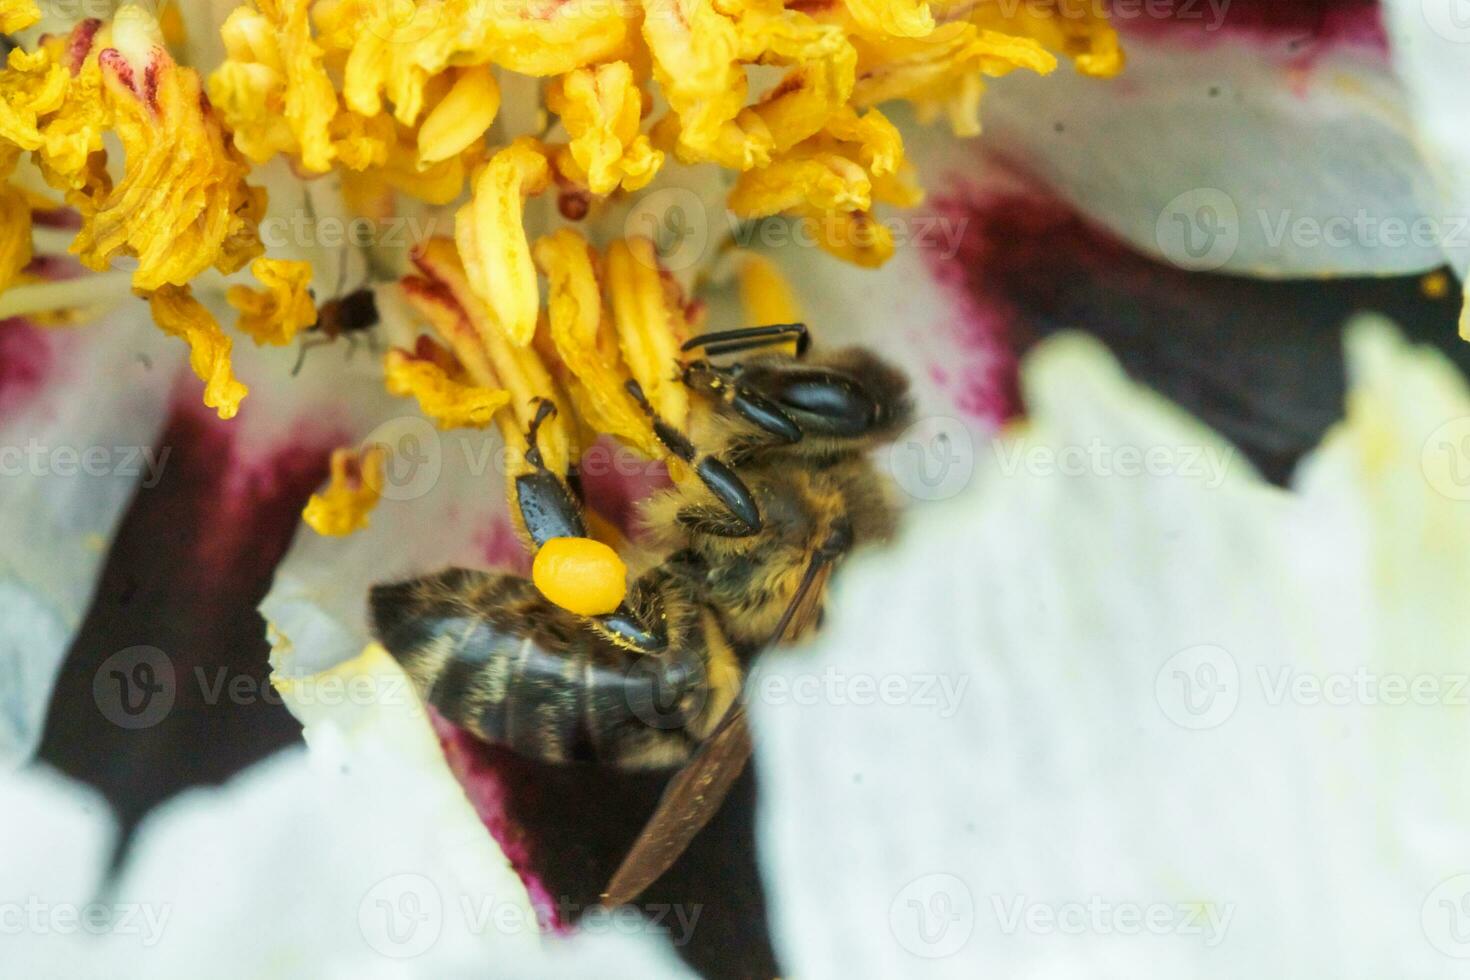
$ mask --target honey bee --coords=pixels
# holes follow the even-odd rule
[[[854,548],[892,535],[898,511],[868,452],[902,432],[912,415],[905,376],[864,348],[812,354],[804,324],[782,324],[703,334],[686,344],[676,377],[711,407],[689,437],[660,418],[635,381],[627,393],[648,416],[660,441],[697,476],[659,493],[644,504],[643,519],[664,560],[634,579],[622,606],[607,615],[581,617],[552,604],[524,577],[454,567],[428,577],[375,586],[369,600],[373,630],[429,704],[480,738],[541,761],[647,769],[688,764],[672,778],[655,813],[605,894],[609,905],[628,901],[665,871],[717,808],[751,753],[739,695],[747,667],[763,647],[798,637],[816,623],[833,565]],[[537,549],[551,538],[587,535],[576,497],[566,482],[542,464],[536,429],[556,409],[543,401],[526,435],[531,472],[516,479],[516,497],[526,529]],[[749,352],[740,362],[714,360]]]

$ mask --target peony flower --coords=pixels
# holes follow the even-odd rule
[[[1440,974],[1465,948],[1457,916],[1467,885],[1452,745],[1465,719],[1465,549],[1418,545],[1428,533],[1447,543],[1466,537],[1463,478],[1439,447],[1470,411],[1470,390],[1439,356],[1409,347],[1383,324],[1360,324],[1351,332],[1349,414],[1303,465],[1290,491],[1265,484],[1218,435],[1125,378],[1095,340],[1050,340],[1025,369],[1030,419],[975,453],[973,484],[917,519],[894,552],[858,559],[834,591],[832,628],[810,649],[767,656],[747,689],[761,777],[758,848],[780,964],[799,975],[967,975],[986,969],[1234,976],[1301,963],[1343,975]],[[30,898],[3,906],[29,976],[114,971],[164,977],[218,953],[225,975],[453,974],[638,976],[687,975],[661,946],[699,928],[699,908],[641,907],[648,919],[589,916],[575,938],[537,940],[535,903],[468,807],[404,674],[379,648],[327,671],[275,682],[304,726],[311,759],[292,751],[243,774],[223,790],[191,792],[147,821],[114,885],[98,893],[107,836],[96,798],[36,773],[5,786],[10,838],[65,840],[41,869],[26,850],[6,849],[6,878]],[[1092,446],[1118,469],[1042,468]]]
[[[1003,469],[1036,446],[1077,455],[1090,425],[1106,446],[1165,431],[1222,468],[1192,517],[1205,541],[1244,536],[1253,568],[1301,568],[1281,609],[1305,607],[1298,635],[1355,638],[1377,664],[1401,634],[1338,628],[1321,617],[1320,582],[1357,582],[1357,609],[1452,638],[1451,609],[1401,610],[1399,582],[1308,557],[1352,524],[1311,529],[1316,472],[1364,495],[1421,480],[1411,454],[1389,452],[1369,477],[1331,470],[1333,440],[1289,493],[1264,485],[1221,442],[1125,385],[1098,351],[1064,343],[1039,353],[1023,398],[1015,364],[1044,334],[1081,327],[1108,340],[1128,369],[1215,427],[1278,484],[1340,412],[1337,332],[1347,312],[1390,298],[1437,328],[1450,281],[1302,286],[1308,277],[1422,274],[1444,262],[1444,234],[1390,239],[1387,230],[1445,217],[1426,189],[1451,156],[1414,137],[1440,124],[1396,7],[1386,35],[1372,5],[1347,4],[1306,18],[1262,8],[1099,15],[1083,3],[673,6],[565,5],[536,18],[419,1],[408,18],[376,4],[253,3],[223,21],[223,61],[191,66],[137,10],[17,49],[5,73],[0,137],[15,158],[0,265],[14,282],[0,298],[0,346],[0,447],[38,445],[6,492],[0,607],[8,626],[0,692],[11,759],[32,755],[55,687],[45,757],[87,772],[66,720],[89,717],[137,616],[165,648],[180,703],[155,728],[229,715],[200,676],[248,648],[257,682],[266,665],[260,603],[283,690],[363,665],[368,587],[449,564],[529,568],[512,490],[539,398],[557,405],[540,446],[552,470],[578,469],[599,512],[589,533],[616,542],[647,484],[682,476],[622,391],[631,378],[676,426],[695,408],[668,373],[681,341],[705,329],[805,317],[821,343],[871,345],[912,377],[922,425],[883,459],[915,511],[896,550],[838,573],[826,634],[811,652],[769,655],[755,679],[788,686],[830,660],[871,676],[854,650],[904,623],[917,675],[953,678],[956,712],[939,728],[907,719],[875,747],[859,713],[752,704],[762,802],[759,840],[742,839],[737,806],[723,832],[756,848],[777,960],[725,964],[822,974],[851,956],[908,973],[934,952],[909,901],[944,917],[969,894],[971,934],[938,968],[1009,962],[1066,968],[1092,945],[1056,950],[1037,929],[975,937],[976,912],[1028,916],[1099,902],[1306,915],[1310,896],[1268,887],[1268,861],[1230,845],[1224,817],[1326,811],[1358,843],[1374,797],[1313,787],[1241,803],[1137,781],[1137,817],[1182,811],[1228,838],[1193,866],[1199,891],[1173,887],[1163,839],[1106,838],[1118,860],[1087,874],[1049,876],[1042,843],[980,859],[966,821],[1029,800],[1035,829],[1126,802],[1082,781],[1066,756],[1091,737],[1168,774],[1190,746],[1154,716],[1160,636],[1128,660],[1113,633],[1163,611],[1181,622],[1244,588],[1243,563],[1203,547],[1198,594],[1148,565],[1099,606],[1096,537],[1057,538],[1052,528],[1165,536],[1183,525],[1169,481],[1010,479]],[[546,928],[567,929],[593,896],[559,908],[627,844],[660,785],[547,775],[441,726],[440,747],[468,797]],[[1037,590],[1072,634],[1040,655],[1059,678],[1117,661],[1121,708],[1089,683],[1076,704],[1037,699],[999,738],[1002,781],[934,777],[975,770],[946,739],[992,745],[997,704],[977,688],[1042,601],[1013,594],[1032,557],[1058,575]],[[1344,431],[1377,451],[1397,393],[1433,384],[1449,422],[1461,395],[1386,339],[1363,334],[1355,361],[1379,372]],[[321,328],[323,302],[361,283],[376,297],[381,357],[315,352],[293,380],[288,345]],[[705,852],[705,876],[732,892],[704,929],[763,934],[760,886],[730,878],[734,850]],[[1276,606],[1245,599],[1241,640],[1179,638],[1177,651],[1215,645],[1254,683]],[[962,497],[932,506],[934,453],[963,435],[983,458]],[[1227,781],[1278,732],[1275,715],[1223,729],[1215,755]],[[237,734],[249,758],[295,736],[219,731],[190,779],[217,782],[245,760],[218,753]],[[877,798],[929,808],[935,832],[910,851]],[[1402,876],[1368,859],[1350,866],[1354,887],[1413,876],[1452,860],[1426,850]],[[358,938],[323,932],[310,966],[360,968]],[[1252,930],[1231,963],[1274,964],[1290,954],[1279,936]],[[81,481],[55,447],[115,447],[103,476]],[[1390,843],[1444,819],[1438,801],[1385,818]],[[1396,934],[1365,935],[1358,962],[1415,964]],[[838,840],[884,852],[894,863],[832,870]],[[378,222],[366,248],[327,245],[324,226]],[[981,625],[961,615],[961,597],[999,595],[1012,604]],[[822,770],[798,753],[798,739],[859,755]],[[1337,774],[1349,764],[1325,736],[1303,757]],[[179,875],[161,846],[137,856],[138,874]],[[170,342],[118,308],[136,289]],[[301,774],[256,793],[276,806],[315,781]],[[319,907],[355,915],[366,879],[344,879],[342,898]],[[986,444],[997,427],[1024,414],[1030,442]],[[56,261],[72,239],[85,262],[128,267],[82,274]],[[223,837],[237,787],[206,808]],[[1433,732],[1374,731],[1427,753]],[[1015,767],[1010,745],[1028,732],[1037,766]],[[402,773],[384,778],[385,800],[418,792]],[[1399,915],[1405,903],[1375,896],[1351,907]],[[92,781],[127,781],[126,751]],[[1062,829],[1080,867],[1098,848]],[[850,917],[825,914],[832,888],[851,900]],[[653,936],[631,955],[670,965]],[[1020,869],[1000,887],[983,883],[996,863]],[[1115,962],[1136,965],[1147,948],[1120,943]],[[1432,537],[1412,528],[1402,548],[1418,556]],[[1162,954],[1204,972],[1191,946]],[[445,952],[480,957],[482,933]],[[1252,768],[1286,782],[1284,757]],[[1010,562],[977,561],[999,539]],[[1426,445],[1415,421],[1393,438]],[[809,814],[819,841],[788,827]],[[936,552],[957,563],[936,585]],[[1437,792],[1430,772],[1405,797]],[[340,791],[361,812],[377,798]],[[176,131],[190,153],[162,153]],[[615,840],[585,841],[600,820]]]

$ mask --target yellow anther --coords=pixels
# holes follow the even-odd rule
[[[8,288],[31,260],[32,252],[31,227],[31,211],[29,202],[23,192],[5,183],[0,183],[0,291]]]
[[[627,568],[612,547],[591,538],[565,537],[548,540],[537,552],[533,562],[532,577],[537,589],[550,601],[575,614],[587,616],[606,614],[616,610],[625,597]]]
[[[478,386],[452,377],[445,368],[433,360],[414,356],[405,351],[394,349],[385,356],[386,385],[390,393],[400,396],[413,396],[424,413],[435,421],[441,429],[461,427],[484,428],[492,422],[496,413],[510,402],[510,393],[502,389]]]
[[[369,515],[379,501],[388,450],[380,444],[375,444],[365,450],[339,449],[333,452],[330,461],[330,475],[328,487],[324,492],[312,495],[302,513],[303,521],[319,534],[326,536],[344,536],[366,527],[369,522]]]
[[[534,139],[522,138],[495,154],[476,180],[471,201],[458,210],[455,220],[455,239],[470,283],[476,294],[493,312],[498,327],[515,346],[523,347],[530,343],[535,331],[539,299],[536,275],[523,225],[524,197],[542,192],[549,181],[549,168],[540,144]]]
[[[923,37],[934,30],[935,22],[927,3],[917,0],[845,0],[846,7],[861,28],[870,33],[887,34],[903,37]]]
[[[662,417],[675,427],[683,427],[688,413],[687,391],[670,375],[680,356],[680,346],[689,333],[677,287],[672,280],[661,275],[656,252],[650,239],[638,237],[614,241],[607,254],[607,288],[624,363]]]
[[[417,142],[418,157],[421,164],[435,163],[457,155],[482,138],[494,121],[500,107],[500,88],[488,65],[459,69],[451,88],[425,118],[418,131]]]
[[[563,229],[536,242],[535,259],[548,279],[548,320],[550,336],[558,356],[577,380],[571,393],[583,418],[594,430],[623,438],[654,458],[665,454],[658,441],[646,416],[636,407],[624,388],[629,376],[620,361],[612,324],[606,321],[590,247],[581,235],[570,229]]]
[[[147,294],[153,319],[160,329],[187,342],[190,349],[190,365],[195,374],[205,382],[204,405],[216,409],[221,419],[230,419],[237,413],[240,403],[248,392],[248,388],[234,377],[230,360],[232,342],[209,311],[193,297],[189,287],[169,285]]]
[[[257,289],[242,285],[230,286],[226,296],[228,303],[241,313],[236,326],[259,344],[282,346],[290,343],[297,333],[317,322],[317,311],[309,292],[312,270],[310,264],[304,261],[258,258],[251,265],[251,273],[265,288]]]
[[[654,178],[664,158],[639,131],[644,97],[628,64],[620,61],[568,73],[550,86],[546,94],[547,109],[559,115],[571,139],[568,151],[571,158],[570,176],[585,184],[592,193],[605,196],[621,186],[627,190],[638,190]]]
[[[0,33],[10,34],[30,26],[40,19],[40,11],[35,0],[0,0]]]

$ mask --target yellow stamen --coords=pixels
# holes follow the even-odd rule
[[[522,222],[525,196],[542,192],[550,180],[547,160],[537,140],[523,137],[496,154],[476,179],[472,199],[457,212],[455,222],[456,243],[473,291],[493,311],[497,326],[516,347],[529,345],[536,328],[539,294],[535,271]]]
[[[494,121],[500,107],[500,89],[489,67],[480,66],[460,70],[450,90],[427,116],[419,129],[417,140],[418,156],[421,164],[435,163],[459,154],[482,138]]]
[[[40,11],[34,0],[0,0],[0,33],[11,34],[30,26],[40,20]]]
[[[549,87],[545,96],[548,109],[558,114],[571,137],[568,153],[572,163],[559,169],[597,195],[608,195],[620,186],[630,191],[644,187],[656,174],[665,158],[639,130],[644,96],[637,86],[630,65],[620,61],[567,73]]]
[[[494,414],[510,402],[510,393],[502,389],[482,387],[452,378],[446,368],[433,360],[417,357],[405,351],[393,349],[385,357],[386,384],[390,393],[403,397],[411,396],[416,399],[421,410],[443,429],[461,427],[484,428],[493,422]]]
[[[624,362],[664,420],[677,427],[684,426],[688,411],[688,397],[683,385],[671,377],[671,369],[680,357],[679,347],[688,337],[688,327],[672,281],[661,276],[653,244],[648,239],[639,237],[613,242],[608,251],[607,287]]]
[[[233,376],[230,359],[232,342],[209,311],[195,299],[187,286],[166,285],[146,295],[155,323],[166,333],[186,341],[190,348],[190,365],[195,374],[205,382],[204,405],[216,409],[221,419],[233,418],[249,389]]]
[[[800,304],[789,282],[773,262],[762,256],[751,253],[744,256],[739,267],[739,279],[740,295],[745,321],[753,325],[795,323],[803,320]]]
[[[378,502],[383,484],[383,477],[388,451],[382,444],[375,444],[365,450],[338,449],[333,452],[330,461],[330,478],[328,488],[322,493],[312,495],[302,513],[302,521],[322,536],[345,536],[368,526],[370,514]]]
[[[30,261],[32,256],[31,227],[31,213],[29,203],[22,191],[5,184],[0,184],[0,291],[7,289]]]
[[[570,229],[563,229],[536,242],[535,259],[548,278],[548,321],[550,337],[560,359],[575,377],[577,385],[570,391],[581,415],[595,431],[613,434],[632,443],[649,456],[659,458],[665,453],[645,415],[638,409],[624,388],[629,375],[620,363],[612,324],[605,318],[590,247],[581,235]]]
[[[227,302],[241,313],[236,326],[259,344],[282,346],[289,344],[298,332],[317,323],[317,311],[309,292],[312,270],[309,263],[302,261],[260,258],[251,264],[251,273],[266,288],[256,289],[241,285],[231,285],[226,294]]]

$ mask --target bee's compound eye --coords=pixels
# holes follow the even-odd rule
[[[873,428],[878,418],[878,406],[871,396],[852,380],[839,374],[817,371],[785,372],[776,378],[770,393],[780,405],[802,415],[803,428],[834,435],[859,435]]]

